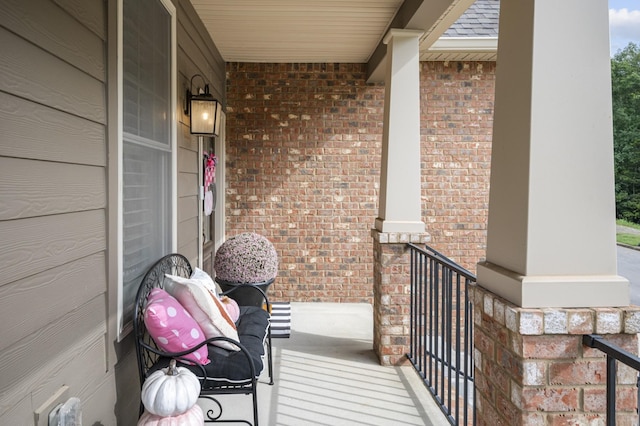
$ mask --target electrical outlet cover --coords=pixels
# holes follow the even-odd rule
[[[53,411],[58,406],[65,402],[69,397],[69,387],[65,385],[60,388],[46,401],[39,407],[35,410],[34,415],[34,422],[35,426],[48,426],[49,422],[49,413]]]
[[[60,409],[59,416],[60,421],[59,422],[60,426],[82,426],[82,416],[81,403],[80,398],[72,397],[64,403]]]

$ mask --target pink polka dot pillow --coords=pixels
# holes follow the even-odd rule
[[[198,279],[192,279],[166,274],[165,287],[167,292],[178,300],[190,314],[202,329],[206,338],[212,338],[222,336],[226,337],[239,342],[239,337],[235,323],[230,317],[227,311],[215,293]],[[236,351],[240,350],[237,346],[227,341],[218,340],[211,343],[218,346],[231,350]]]
[[[198,324],[177,300],[162,289],[156,288],[150,292],[144,314],[144,320],[146,328],[153,339],[160,348],[169,352],[180,352],[191,348],[205,340],[204,334]],[[205,365],[209,363],[207,346],[205,345],[183,358]]]

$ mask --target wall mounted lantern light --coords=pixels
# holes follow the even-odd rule
[[[190,115],[190,133],[202,135],[217,136],[219,135],[222,108],[222,104],[211,95],[209,91],[209,85],[205,83],[203,89],[198,88],[199,93],[193,94],[191,90],[193,86],[193,81],[195,77],[200,77],[204,81],[202,75],[196,74],[191,78],[190,85],[186,92],[185,113]]]

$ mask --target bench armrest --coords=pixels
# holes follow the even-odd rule
[[[271,304],[269,301],[268,297],[263,289],[254,284],[248,283],[241,284],[234,284],[234,286],[225,291],[223,291],[219,296],[227,296],[235,300],[234,296],[233,298],[234,293],[242,289],[246,289],[250,292],[259,292],[264,301],[264,304],[266,308],[267,312],[271,313]]]

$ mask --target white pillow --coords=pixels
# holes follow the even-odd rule
[[[200,326],[206,338],[224,336],[239,342],[239,337],[234,323],[215,293],[210,290],[200,279],[186,278],[166,274],[166,278],[165,285],[166,291],[179,301],[182,306],[187,310]],[[240,349],[235,345],[226,341],[216,341],[211,343],[230,350],[238,351]]]
[[[205,287],[211,291],[215,292],[215,294],[219,296],[222,292],[222,290],[218,284],[214,281],[208,273],[197,267],[193,271],[191,277],[192,279],[196,279],[200,281]]]

